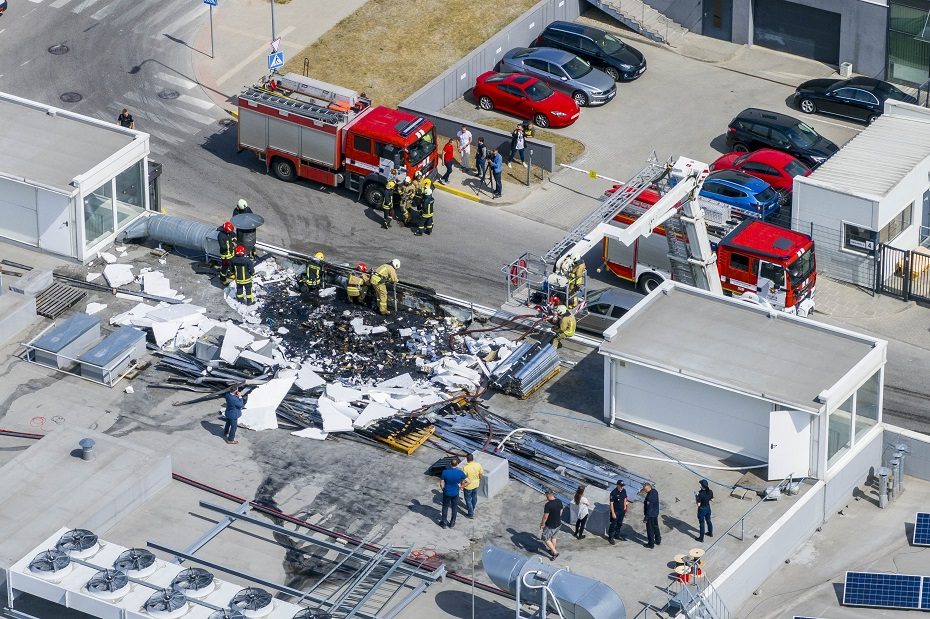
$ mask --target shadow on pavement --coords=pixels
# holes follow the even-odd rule
[[[437,594],[435,598],[436,605],[449,616],[461,619],[469,619],[473,617],[479,617],[483,619],[502,619],[512,617],[516,610],[498,601],[490,601],[477,596],[473,599],[470,593],[462,591],[442,591]],[[481,595],[491,595],[482,591]]]

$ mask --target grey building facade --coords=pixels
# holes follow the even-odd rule
[[[810,58],[835,66],[848,61],[856,73],[916,87],[930,79],[930,0],[646,0],[647,4],[694,32],[740,44],[758,45]]]

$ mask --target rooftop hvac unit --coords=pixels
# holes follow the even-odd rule
[[[133,578],[142,579],[151,575],[157,570],[156,559],[154,554],[146,549],[136,548],[131,548],[121,553],[113,563],[114,568],[123,572]]]
[[[112,569],[106,569],[97,572],[87,583],[85,587],[88,593],[101,599],[110,601],[119,599],[125,596],[130,590],[130,583],[128,575],[124,572]]]
[[[189,610],[189,605],[186,597],[183,592],[173,588],[166,588],[152,594],[145,603],[143,609],[148,616],[160,619],[178,619],[184,616]]]
[[[245,615],[244,615],[238,610],[229,608],[225,608],[220,610],[215,611],[209,615],[208,619],[245,619]]]
[[[86,559],[95,555],[100,549],[97,535],[86,529],[73,529],[62,535],[56,545],[56,548],[66,553],[70,558]]]
[[[273,599],[271,594],[266,590],[252,587],[248,587],[239,591],[231,600],[229,606],[240,611],[246,618],[257,618],[264,617],[270,614],[273,609]]]
[[[176,589],[184,593],[188,597],[198,599],[204,598],[214,591],[216,587],[213,574],[204,569],[194,567],[183,570],[173,579],[171,584],[172,588]]]
[[[59,582],[74,569],[68,554],[58,549],[54,548],[43,551],[35,556],[30,562],[28,568],[29,572],[34,575],[43,580],[54,582]]]
[[[333,619],[333,615],[328,612],[320,610],[315,610],[307,608],[300,611],[292,618],[295,619]]]

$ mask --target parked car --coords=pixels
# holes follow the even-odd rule
[[[646,69],[646,60],[641,52],[625,43],[617,37],[600,29],[570,22],[557,21],[549,24],[540,36],[533,43],[533,47],[550,47],[568,51],[587,61],[617,81],[631,81],[642,75]]]
[[[794,96],[795,105],[804,113],[812,114],[818,112],[849,118],[870,124],[883,113],[885,101],[890,99],[915,104],[918,100],[887,82],[869,77],[856,77],[847,80],[815,79],[804,82],[798,87]]]
[[[732,151],[747,152],[764,148],[772,148],[793,155],[812,168],[821,164],[839,149],[836,144],[820,135],[812,128],[798,119],[781,113],[753,108],[748,108],[736,116],[729,125],[726,137],[726,144]]]
[[[765,181],[778,193],[781,206],[789,203],[793,187],[793,179],[797,176],[808,176],[812,171],[809,167],[791,155],[772,149],[762,149],[749,153],[734,152],[723,155],[710,165],[710,171],[736,170]]]
[[[552,48],[514,48],[506,53],[500,63],[502,72],[516,72],[528,74],[538,78],[549,84],[552,88],[570,95],[579,107],[598,105],[606,103],[616,95],[616,85],[613,79],[603,72],[592,67],[590,63],[566,51]]]
[[[4,13],[7,9],[7,0],[0,0],[0,15],[3,15]]]
[[[768,219],[777,213],[779,209],[779,197],[769,184],[762,180],[739,171],[731,170],[725,170],[709,174],[701,187],[700,196],[727,204],[741,214],[762,219]]]
[[[489,111],[496,108],[533,121],[538,127],[565,127],[575,122],[580,115],[580,111],[573,98],[561,92],[555,91],[544,82],[532,76],[519,73],[499,73],[489,70],[477,78],[473,93],[481,108]]]
[[[577,328],[600,335],[610,326],[642,300],[645,296],[635,291],[616,288],[606,288],[589,293],[587,297],[587,314],[577,321]]]

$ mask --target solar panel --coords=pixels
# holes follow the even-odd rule
[[[843,605],[848,606],[873,607],[895,609],[920,609],[922,600],[922,588],[924,577],[919,576],[885,573],[857,572],[847,572],[843,596]]]
[[[913,531],[912,542],[914,546],[930,546],[930,513],[924,512],[920,512],[916,513],[915,526]]]

